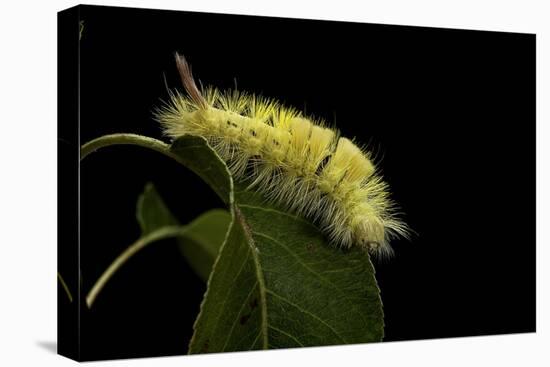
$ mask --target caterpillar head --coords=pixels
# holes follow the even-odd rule
[[[354,242],[362,248],[366,250],[370,253],[382,257],[390,257],[393,251],[388,243],[386,236],[386,228],[382,219],[375,216],[365,216],[357,218],[353,227],[353,232]]]

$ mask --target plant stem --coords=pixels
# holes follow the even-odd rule
[[[100,291],[102,290],[105,285],[118,269],[130,258],[136,253],[147,245],[156,241],[172,237],[176,237],[181,235],[187,231],[187,226],[164,226],[140,238],[120,254],[103,273],[94,285],[86,297],[86,303],[90,309]]]
[[[105,135],[92,140],[82,145],[80,152],[80,160],[82,160],[91,153],[108,146],[115,145],[135,145],[154,150],[172,158],[178,161],[180,160],[178,156],[174,154],[170,151],[170,146],[164,142],[156,139],[141,135],[124,133],[118,133],[116,134]]]
[[[73,302],[73,298],[71,293],[66,283],[58,271],[57,276],[57,277],[59,281],[66,293],[70,302],[72,303]]]

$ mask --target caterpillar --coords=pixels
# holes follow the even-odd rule
[[[213,87],[198,88],[193,78],[190,66],[184,56],[175,53],[177,68],[187,95],[170,91],[170,100],[156,110],[155,118],[161,125],[164,134],[173,139],[186,135],[202,136],[226,163],[235,179],[249,184],[248,188],[261,192],[269,201],[277,203],[289,211],[308,218],[317,224],[334,245],[342,247],[358,246],[377,256],[390,256],[393,252],[389,243],[392,238],[408,236],[408,226],[397,217],[395,203],[390,199],[388,186],[382,179],[367,149],[361,148],[332,128],[323,120],[306,116],[298,110],[284,105],[273,99],[235,89],[223,91]]]

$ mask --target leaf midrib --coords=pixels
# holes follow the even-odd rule
[[[236,205],[234,205],[235,218],[238,219],[241,224],[249,246],[249,250],[252,254],[253,261],[255,268],[260,296],[261,318],[262,347],[264,349],[268,349],[268,337],[267,304],[266,287],[261,264],[258,255],[256,245],[249,227],[244,218],[244,217]]]
[[[306,264],[294,253],[287,246],[283,244],[279,241],[272,237],[261,232],[253,231],[253,233],[257,235],[262,236],[272,241],[278,245],[286,251],[305,269],[312,274],[317,278],[327,285],[336,290],[342,297],[342,299],[349,300],[349,297],[335,284],[328,280],[320,274],[311,268]],[[313,316],[324,324],[328,327],[345,343],[347,343],[342,336],[337,333],[332,327],[325,322],[319,317],[304,309],[300,307],[299,309]],[[359,311],[358,314],[366,325],[367,321]],[[269,293],[273,291],[268,290]]]
[[[262,308],[262,313],[261,334],[263,338],[263,348],[268,350],[269,342],[269,335],[267,330],[270,328],[275,329],[272,325],[269,325],[267,314],[267,294],[277,297],[313,318],[331,330],[345,345],[347,342],[344,337],[337,332],[331,325],[324,321],[321,317],[302,307],[289,301],[284,297],[267,288],[265,283],[264,272],[257,252],[257,248],[255,244],[254,235],[262,236],[272,241],[283,248],[293,256],[300,265],[317,278],[327,285],[336,290],[347,300],[348,298],[337,286],[312,269],[298,257],[287,247],[274,238],[261,232],[251,230],[242,214],[235,204],[236,216],[242,226],[249,245],[249,250],[252,254],[256,272]],[[243,207],[265,211],[270,211],[302,221],[310,226],[314,227],[311,223],[287,213],[271,208],[264,208],[247,204],[238,204],[239,207]],[[367,321],[361,313],[358,313],[363,322],[367,324]],[[285,333],[300,344],[296,337]]]

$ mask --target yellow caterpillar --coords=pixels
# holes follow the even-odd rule
[[[156,116],[167,136],[176,138],[186,134],[204,137],[225,162],[236,179],[247,183],[269,199],[291,211],[309,218],[318,224],[335,245],[346,247],[357,245],[376,255],[389,256],[393,252],[388,242],[392,237],[407,236],[407,226],[394,215],[394,203],[389,199],[388,186],[377,173],[369,153],[327,126],[324,122],[306,117],[295,109],[283,106],[275,100],[235,90],[222,91],[209,87],[200,91],[195,84],[190,68],[184,57],[176,54],[176,64],[188,96],[172,93],[170,102],[156,112]]]

